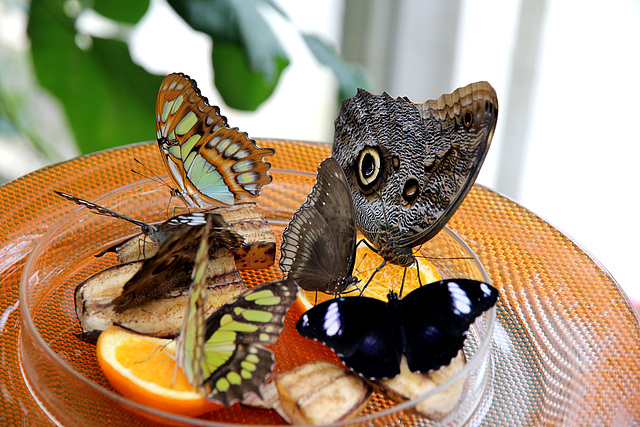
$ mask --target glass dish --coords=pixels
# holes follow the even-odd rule
[[[20,366],[25,381],[34,399],[54,422],[63,425],[152,425],[156,422],[173,425],[221,426],[229,423],[273,425],[284,423],[273,411],[241,408],[237,405],[200,418],[188,418],[155,410],[125,399],[113,391],[97,366],[93,345],[82,342],[77,336],[80,331],[73,300],[73,293],[76,286],[91,274],[116,263],[112,256],[97,258],[93,254],[139,232],[139,228],[127,222],[92,214],[88,209],[79,207],[70,212],[41,238],[25,264],[20,283],[20,307],[23,327],[19,339]],[[491,340],[496,314],[493,308],[481,316],[472,327],[464,348],[468,361],[464,369],[446,383],[421,398],[395,405],[378,393],[374,395],[362,416],[336,425],[461,425],[491,405],[493,381],[493,363],[491,353]],[[115,211],[150,223],[162,221],[179,205],[178,200],[169,201],[169,191],[155,182],[143,180],[108,191],[94,201]],[[272,171],[273,181],[256,201],[264,209],[278,239],[295,209],[302,203],[315,181],[315,174],[277,169]],[[445,229],[422,248],[423,253],[431,258],[443,277],[466,277],[489,282],[488,275],[471,249],[451,230]],[[442,419],[429,420],[413,413],[412,408],[419,401],[440,392],[464,376],[467,377],[461,401],[457,408]],[[274,349],[277,361],[276,372],[301,364],[316,357],[294,351],[278,351],[282,341],[295,348],[298,338],[290,336],[278,342]],[[277,264],[269,269],[242,274],[248,285],[279,279],[281,275]],[[288,316],[288,326],[283,334],[293,330],[295,320]]]

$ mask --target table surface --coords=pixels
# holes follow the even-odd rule
[[[498,321],[492,350],[495,364],[493,402],[478,415],[485,425],[502,425],[505,419],[521,425],[589,423],[604,425],[622,425],[640,421],[640,322],[629,301],[611,276],[581,248],[549,224],[514,202],[484,187],[475,185],[448,225],[463,238],[480,259],[501,296],[498,306]],[[165,174],[155,143],[142,143],[84,156],[39,170],[0,187],[0,205],[5,213],[0,220],[0,359],[4,369],[0,370],[0,425],[48,424],[49,420],[32,397],[22,377],[18,355],[18,339],[21,327],[18,288],[23,266],[32,248],[47,230],[75,206],[52,193],[54,189],[64,190],[91,200],[106,191],[140,179],[130,169],[140,169],[134,159],[138,159],[159,175]],[[274,168],[315,172],[319,162],[330,154],[330,145],[304,142],[261,139],[258,144],[275,148],[277,154],[269,159]]]

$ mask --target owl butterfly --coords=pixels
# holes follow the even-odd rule
[[[208,239],[202,239],[196,254],[189,299],[185,315],[185,321],[177,340],[177,360],[189,382],[205,395],[207,399],[229,406],[251,393],[260,395],[260,386],[271,372],[274,365],[274,354],[266,347],[275,343],[283,327],[286,314],[297,295],[297,286],[293,280],[273,282],[254,287],[228,302],[206,319],[204,304],[207,290],[205,276],[208,248]]]
[[[354,208],[346,179],[340,165],[330,157],[321,162],[318,170],[316,183],[305,201],[295,213],[283,233],[281,249],[280,267],[285,277],[296,281],[301,288],[308,291],[319,291],[333,294],[342,292],[358,280],[352,275],[355,261],[356,231],[354,220]]]
[[[412,249],[430,239],[441,230],[459,206],[476,179],[489,147],[497,123],[498,105],[496,93],[488,82],[476,82],[435,99],[418,105],[403,97],[394,99],[387,94],[373,95],[360,88],[354,97],[344,100],[336,121],[332,155],[344,170],[354,203],[357,228],[385,260],[403,266],[411,265],[414,261]]]
[[[173,182],[177,187],[177,193],[188,207],[203,207],[207,205],[230,205],[243,197],[255,197],[259,195],[262,187],[272,181],[268,171],[271,165],[264,161],[264,157],[273,155],[275,151],[270,148],[261,148],[244,133],[235,128],[230,128],[225,117],[221,115],[218,107],[209,105],[207,98],[202,96],[194,80],[181,73],[173,73],[164,78],[159,91],[156,106],[156,124],[158,145],[165,165]]]
[[[495,305],[499,291],[485,283],[468,279],[447,279],[417,288],[401,299],[394,292],[390,292],[386,303],[378,299],[359,296],[338,298],[320,303],[303,314],[296,326],[301,335],[323,343],[335,351],[345,365],[367,379],[375,380],[392,378],[399,374],[402,357],[406,357],[409,369],[414,372],[425,373],[447,365],[463,346],[469,328],[478,316]]]

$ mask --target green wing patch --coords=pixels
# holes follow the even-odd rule
[[[194,280],[186,317],[187,322],[178,341],[186,345],[180,350],[184,355],[181,362],[184,371],[194,374],[192,379],[187,375],[190,382],[204,392],[208,399],[217,401],[228,407],[250,393],[260,394],[259,387],[272,370],[275,361],[272,352],[263,346],[275,344],[284,325],[284,319],[289,308],[297,296],[297,285],[292,279],[267,283],[250,289],[224,305],[204,321],[204,311],[197,302],[200,293],[198,280]],[[193,343],[192,348],[185,347]]]

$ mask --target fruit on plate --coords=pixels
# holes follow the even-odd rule
[[[247,202],[213,209],[209,211],[221,214],[232,230],[241,235],[244,240],[244,244],[232,249],[238,271],[266,268],[274,264],[275,256],[275,236],[267,221],[262,209],[252,202]],[[119,264],[150,258],[156,254],[158,247],[150,238],[141,233],[109,249],[116,252]]]
[[[170,340],[150,337],[131,332],[114,325],[101,333],[97,341],[96,352],[99,365],[112,386],[125,397],[142,404],[160,410],[188,416],[198,416],[222,408],[220,404],[209,401],[192,386],[188,382],[181,369],[177,367],[173,353],[175,349],[174,340]]]
[[[416,398],[432,390],[441,385],[458,373],[464,366],[466,362],[464,353],[461,349],[457,356],[447,365],[426,374],[415,373],[410,371],[404,358],[401,364],[401,373],[392,379],[376,381],[376,387],[394,402],[401,402]],[[414,407],[417,413],[428,417],[437,417],[447,413],[454,409],[461,397],[466,377],[465,375],[440,392],[421,401]]]
[[[255,400],[243,402],[252,406],[266,408],[274,408],[289,424],[302,425],[322,425],[340,421],[350,419],[360,414],[366,406],[372,393],[372,387],[360,377],[341,366],[317,359],[277,375],[273,381],[264,385],[261,390],[262,400]]]
[[[121,294],[124,286],[142,267],[143,261],[135,261],[117,265],[98,272],[80,284],[75,291],[75,301],[76,313],[86,339],[92,341],[95,335],[113,325],[119,325],[138,333],[163,337],[174,337],[178,332],[182,325],[189,294],[188,281],[183,287],[175,289],[164,297],[158,298],[118,314],[114,309],[113,301]],[[208,289],[206,307],[207,314],[211,313],[227,301],[247,289],[236,268],[233,255],[227,248],[218,248],[208,263],[207,282]]]

